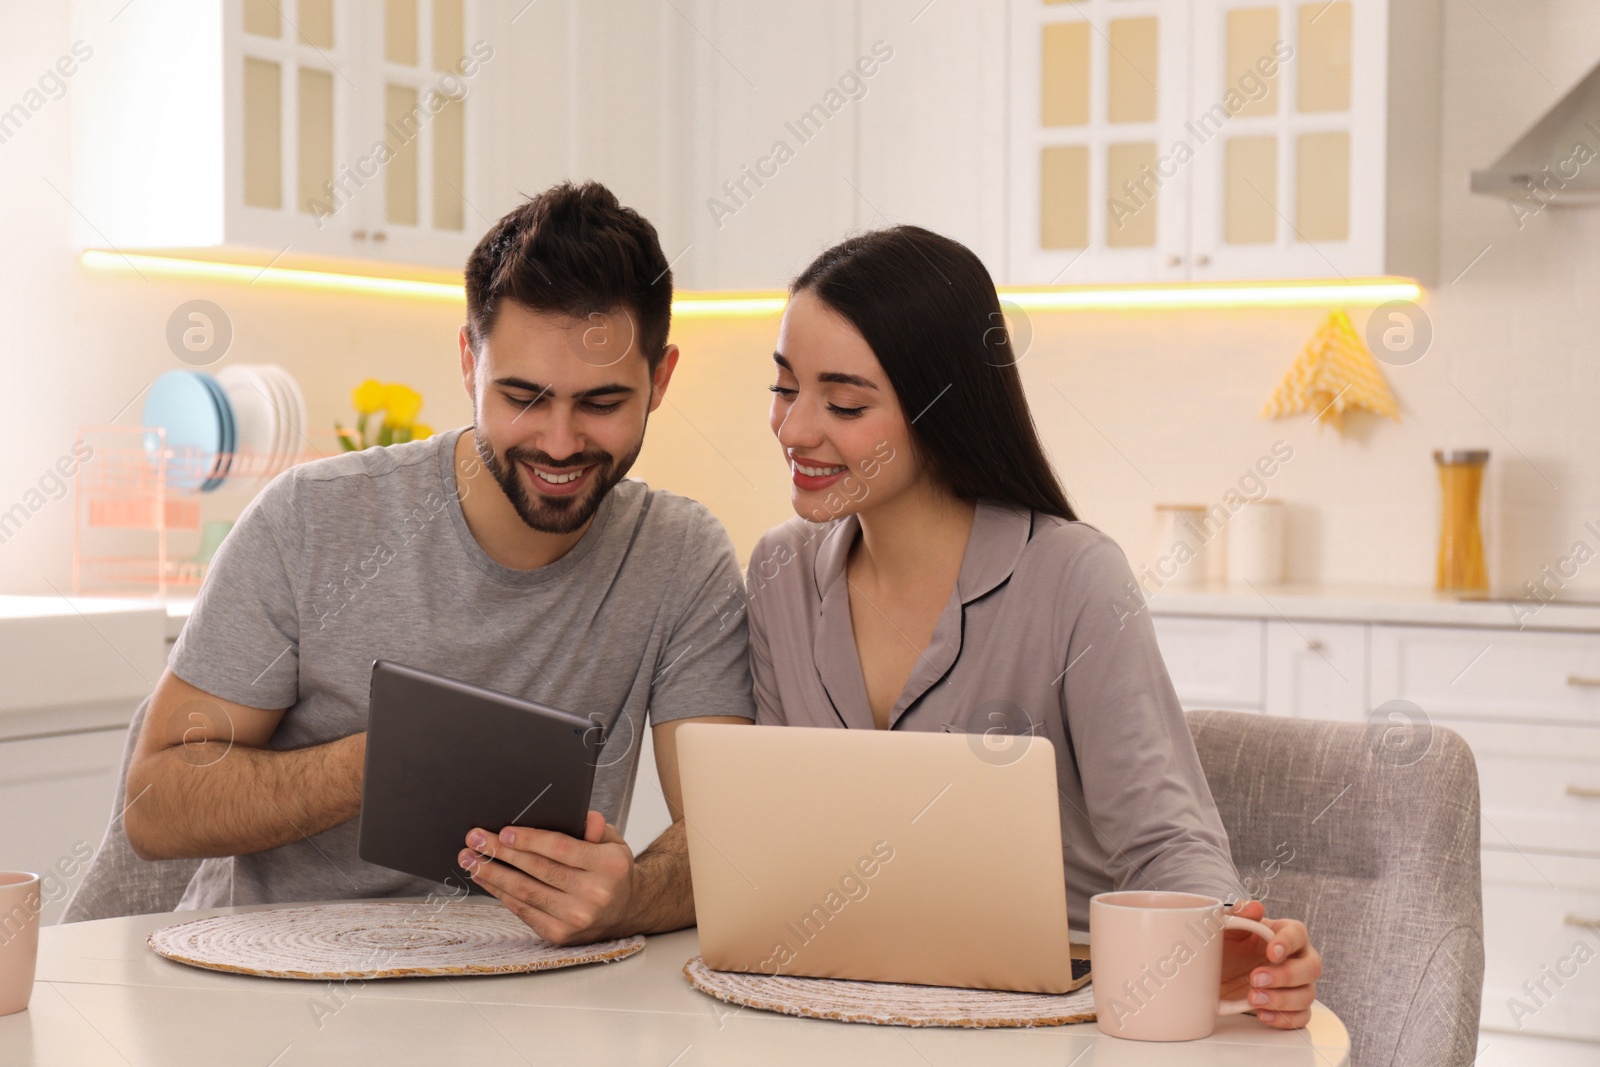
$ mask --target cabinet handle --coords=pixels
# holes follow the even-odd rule
[[[1209,265],[1211,261],[1209,255],[1203,254],[1197,254],[1194,260],[1196,266],[1205,267]]]
[[[1568,675],[1567,680],[1567,684],[1573,686],[1592,688],[1600,688],[1600,677],[1594,677],[1578,675]]]
[[[1596,929],[1600,929],[1600,918],[1587,918],[1568,913],[1563,919],[1564,925],[1585,928]]]
[[[1165,265],[1169,267],[1176,267],[1181,265],[1183,261],[1183,257],[1176,254],[1168,254],[1165,258]]]
[[[367,239],[367,232],[364,230],[354,230],[351,235],[353,239],[359,241]]]
[[[1569,784],[1566,788],[1566,794],[1570,796],[1594,799],[1600,799],[1600,788],[1582,786],[1575,784]]]
[[[1306,646],[1308,651],[1317,652],[1321,651],[1324,647],[1323,641],[1313,638],[1306,641]]]
[[[375,231],[372,236],[372,239],[376,242],[382,242],[386,240],[386,231]]]

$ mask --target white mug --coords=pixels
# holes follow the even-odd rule
[[[1121,891],[1094,895],[1090,902],[1090,932],[1094,998],[1099,1030],[1108,1035],[1138,1040],[1173,1041],[1201,1039],[1213,1033],[1217,1017],[1250,1010],[1246,1000],[1219,1002],[1224,930],[1243,929],[1270,941],[1275,933],[1262,923],[1226,913],[1221,900],[1197,894],[1153,891]]]
[[[28,1006],[34,982],[41,903],[39,875],[33,872],[0,872],[0,1016],[20,1012]]]

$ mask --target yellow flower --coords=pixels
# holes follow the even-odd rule
[[[385,388],[376,379],[368,379],[352,391],[352,403],[359,415],[371,415],[385,407]]]
[[[396,382],[383,387],[383,408],[386,413],[386,423],[395,426],[411,426],[415,421],[423,402],[419,393],[407,386]]]
[[[433,435],[433,431],[431,427],[425,424],[417,423],[412,428],[412,440],[420,440],[428,438]]]

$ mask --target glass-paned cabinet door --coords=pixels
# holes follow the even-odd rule
[[[384,145],[387,155],[376,179],[377,191],[366,217],[370,254],[413,262],[460,266],[473,241],[492,221],[476,215],[469,133],[478,119],[488,53],[474,24],[475,6],[467,0],[374,0],[372,7],[381,13],[381,32],[376,32],[372,90],[365,120],[371,139]]]
[[[1194,16],[1194,90],[1184,127],[1196,146],[1193,223],[1195,278],[1324,277],[1376,273],[1383,262],[1386,37],[1383,0],[1197,0]]]
[[[320,254],[349,255],[356,213],[339,178],[339,166],[355,144],[354,114],[363,59],[347,0],[238,0],[225,6],[226,106],[230,109],[225,124],[228,242]]]
[[[1013,0],[1009,144],[1011,155],[1009,222],[1011,282],[1022,284],[1065,284],[1112,281],[1181,280],[1186,274],[1188,160],[1174,155],[1188,79],[1188,3],[1169,0]]]

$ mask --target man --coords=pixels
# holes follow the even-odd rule
[[[668,340],[672,280],[653,227],[599,184],[553,187],[507,215],[481,240],[466,265],[467,320],[459,335],[461,371],[476,413],[472,426],[427,440],[306,463],[275,479],[248,508],[219,552],[148,709],[127,773],[125,832],[143,859],[205,857],[179,905],[186,908],[282,901],[428,894],[439,886],[357,859],[369,673],[375,658],[400,662],[589,716],[606,728],[585,838],[525,828],[477,827],[465,836],[457,862],[541,936],[562,945],[679,928],[694,922],[673,733],[685,721],[746,722],[754,717],[743,616],[737,563],[725,530],[701,504],[624,477],[640,451],[649,414],[661,403],[680,353]],[[621,834],[648,715],[672,826],[635,860]]]

